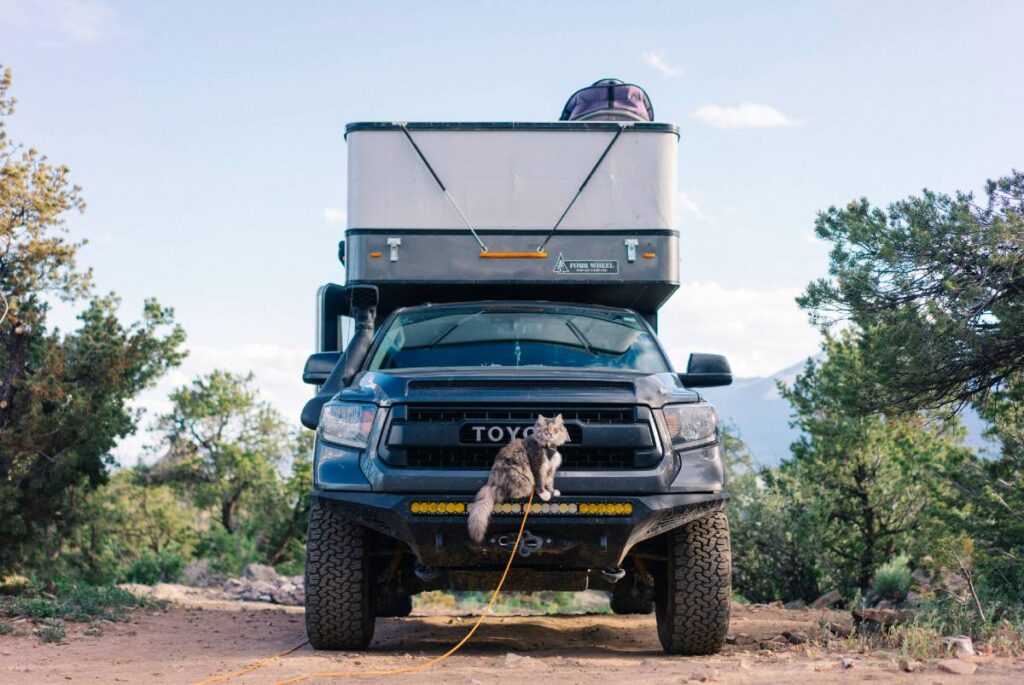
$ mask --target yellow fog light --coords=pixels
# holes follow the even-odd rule
[[[564,503],[560,503],[558,506],[558,513],[563,514],[567,513],[569,509],[569,505],[568,505]]]

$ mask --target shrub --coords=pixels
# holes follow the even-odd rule
[[[911,573],[908,565],[910,560],[907,555],[901,554],[876,569],[872,585],[875,593],[882,597],[898,601],[907,597],[911,583]]]
[[[0,635],[5,635],[9,634],[13,632],[13,626],[8,623],[0,623]]]
[[[34,633],[43,643],[50,643],[59,642],[65,638],[66,633],[64,628],[56,625],[48,625],[37,628]]]
[[[130,582],[151,585],[161,582],[173,582],[178,579],[186,563],[176,546],[171,546],[158,552],[146,550],[124,571],[123,578],[126,582]]]

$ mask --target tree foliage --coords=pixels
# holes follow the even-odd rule
[[[134,396],[182,358],[183,331],[174,322],[172,311],[147,300],[141,321],[125,326],[117,318],[117,297],[92,295],[90,271],[78,269],[75,256],[83,243],[71,240],[64,220],[67,212],[84,210],[84,204],[65,167],[51,165],[44,156],[9,139],[5,126],[16,104],[9,94],[11,71],[0,71],[0,289],[8,311],[0,301],[0,430],[0,540],[0,568],[59,555],[63,540],[73,525],[85,491],[103,481],[114,443],[134,430],[138,416],[127,405]],[[48,306],[55,298],[75,304],[84,301],[79,328],[68,333],[47,328]]]
[[[282,418],[267,402],[260,400],[251,375],[242,376],[216,369],[210,374],[196,378],[190,386],[181,387],[171,394],[172,410],[158,419],[158,428],[166,440],[167,454],[161,462],[159,473],[165,478],[181,485],[191,493],[200,507],[216,506],[222,527],[229,533],[234,533],[238,524],[236,513],[244,497],[275,481],[275,473],[286,457],[290,435]]]
[[[766,468],[757,463],[733,427],[723,429],[722,440],[730,499],[727,505],[731,531],[734,590],[750,601],[765,603],[780,599],[787,602],[800,599],[811,601],[821,594],[821,573],[818,565],[817,520],[815,510],[801,493],[799,484],[780,474],[777,469]]]
[[[870,374],[865,370],[865,355],[852,332],[846,330],[839,338],[827,337],[823,348],[828,358],[822,362],[810,361],[791,387],[780,387],[780,392],[793,405],[793,425],[801,430],[801,436],[792,446],[793,459],[782,465],[780,473],[798,483],[800,491],[816,510],[820,524],[816,537],[824,570],[842,590],[867,589],[876,567],[898,552],[927,553],[927,544],[941,535],[949,518],[948,504],[953,498],[952,479],[971,455],[962,445],[963,431],[958,426],[935,420],[922,413],[889,416],[880,413],[865,414],[860,411],[860,396],[865,390],[861,380]]]
[[[912,410],[962,404],[987,394],[1024,368],[1024,173],[1015,173],[987,183],[985,204],[978,206],[972,193],[959,192],[952,196],[926,191],[880,210],[864,199],[821,213],[816,221],[816,235],[833,243],[828,278],[811,283],[799,301],[820,324],[839,318],[851,321],[863,332],[864,344],[874,373],[871,388],[859,402],[869,410],[900,408]]]

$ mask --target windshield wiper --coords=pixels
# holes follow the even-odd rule
[[[468,321],[484,313],[484,310],[480,310],[458,321],[445,330],[442,334],[431,343],[428,349],[432,350],[459,327]]]
[[[566,325],[583,346],[590,355],[596,355],[586,336],[580,331],[576,325],[569,320],[565,320]]]

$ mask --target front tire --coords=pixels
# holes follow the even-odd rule
[[[305,576],[305,618],[307,634],[313,648],[326,650],[363,649],[370,643],[374,632],[374,607],[370,589],[368,556],[365,547],[365,529],[343,517],[335,505],[314,498],[311,506],[307,538],[307,554]]]
[[[656,616],[659,639],[666,653],[682,655],[707,655],[717,653],[724,645],[729,623],[731,592],[731,558],[728,522],[725,511],[716,511],[708,516],[688,523],[667,535],[668,562],[666,571],[659,580],[655,601]]]

